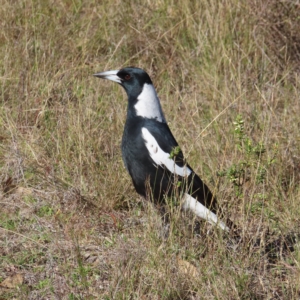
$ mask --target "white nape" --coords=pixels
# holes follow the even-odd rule
[[[137,116],[141,116],[142,117],[151,119],[155,119],[160,122],[166,122],[165,118],[163,114],[159,99],[157,95],[156,91],[153,85],[152,84],[148,84],[144,83],[143,89],[139,96],[137,98],[137,102],[134,106]]]
[[[142,130],[142,135],[145,142],[145,145],[153,161],[156,165],[164,166],[171,172],[175,174],[180,176],[185,177],[189,176],[192,172],[191,169],[186,166],[181,167],[176,164],[173,159],[170,158],[170,153],[165,152],[161,149],[153,135],[151,134],[147,128],[143,127]]]
[[[186,193],[185,193],[183,197],[183,201],[182,208],[185,210],[191,210],[194,214],[203,219],[206,220],[213,225],[217,225],[218,226],[223,230],[229,232],[229,228],[223,223],[225,222],[220,221],[216,215],[190,195]]]

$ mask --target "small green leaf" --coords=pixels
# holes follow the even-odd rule
[[[181,148],[178,146],[177,146],[173,148],[170,154],[169,158],[173,159],[174,158],[181,152]]]

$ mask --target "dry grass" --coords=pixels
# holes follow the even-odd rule
[[[266,244],[269,239],[282,241],[292,232],[299,234],[300,191],[299,187],[300,173],[299,97],[300,37],[299,5],[291,1],[182,1],[178,3],[171,1],[70,1],[4,0],[0,8],[0,80],[1,84],[0,105],[0,204],[0,299],[275,299],[299,299],[299,250],[278,252],[270,258],[263,246],[255,243],[259,237]],[[236,248],[230,249],[228,238],[213,230],[211,234],[192,234],[193,219],[176,211],[171,215],[169,236],[162,237],[163,227],[157,210],[140,199],[133,188],[121,160],[120,143],[126,111],[126,96],[119,86],[93,78],[92,74],[98,71],[120,68],[129,65],[141,66],[150,73],[159,93],[170,127],[194,168],[214,191],[226,212],[242,229],[245,241]]]

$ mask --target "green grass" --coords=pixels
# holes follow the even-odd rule
[[[7,299],[288,299],[299,299],[299,248],[292,252],[287,251],[273,261],[268,260],[262,248],[252,242],[260,238],[265,241],[269,238],[282,240],[291,231],[299,233],[300,158],[299,114],[299,57],[300,25],[296,4],[282,1],[167,1],[72,1],[4,0],[0,8],[1,30],[0,37],[0,264],[0,299]],[[228,237],[213,229],[207,236],[208,225],[202,224],[201,235],[193,234],[194,217],[182,215],[171,200],[167,208],[171,212],[169,234],[164,236],[163,225],[157,209],[148,204],[137,195],[122,162],[120,144],[126,113],[126,95],[119,86],[93,77],[94,72],[120,68],[131,65],[144,68],[154,81],[169,125],[191,165],[215,193],[226,214],[243,230],[244,242],[235,250],[228,249]],[[4,279],[13,278],[14,274],[21,274],[23,282],[8,288]]]

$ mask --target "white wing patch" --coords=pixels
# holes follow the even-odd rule
[[[149,130],[144,127],[142,129],[142,134],[144,141],[145,139],[145,144],[152,159],[156,165],[160,165],[160,166],[164,165],[170,172],[174,173],[183,177],[186,177],[190,175],[192,171],[186,166],[181,167],[177,165],[176,164],[173,159],[170,158],[170,154],[166,152],[165,152],[161,149],[153,135],[149,132]]]
[[[183,197],[183,203],[182,208],[185,210],[190,210],[196,215],[201,218],[206,220],[210,223],[218,226],[223,230],[229,231],[229,228],[221,221],[219,221],[217,216],[207,208],[190,195],[186,193],[185,193]]]
[[[151,84],[144,84],[143,89],[139,96],[137,98],[138,100],[134,107],[135,107],[136,112],[137,116],[140,116],[146,118],[155,119],[160,122],[166,122],[165,118],[163,114],[159,99],[155,90],[154,86]]]

